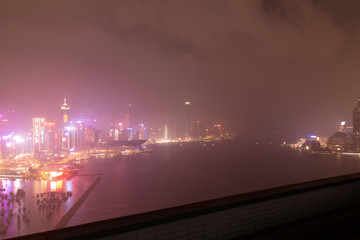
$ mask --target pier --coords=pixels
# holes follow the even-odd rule
[[[101,177],[97,177],[96,179],[88,188],[76,202],[66,213],[60,220],[56,225],[54,228],[55,229],[63,228],[68,222],[79,208],[81,205],[83,203],[93,190],[101,179]]]

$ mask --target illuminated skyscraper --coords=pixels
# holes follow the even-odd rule
[[[79,148],[81,148],[85,146],[85,123],[80,121],[79,120],[76,124],[77,133],[76,146]]]
[[[44,146],[44,150],[48,152],[53,153],[55,148],[55,123],[53,122],[45,122],[45,135]]]
[[[220,124],[216,124],[215,126],[214,124],[214,136],[217,137],[222,137],[222,128]]]
[[[133,126],[132,125],[133,119],[130,118],[133,118],[133,112],[134,114],[133,110],[134,112],[133,106],[132,104],[128,104],[126,107],[125,111],[123,115],[122,121],[124,128],[128,128]]]
[[[62,131],[62,149],[65,151],[69,151],[67,150],[73,151],[78,147],[77,143],[78,133],[77,129],[73,126],[66,126]]]
[[[128,128],[126,129],[127,131],[127,139],[129,140],[133,140],[134,138],[134,129],[132,128]]]
[[[199,120],[195,122],[193,130],[193,137],[198,138],[205,138],[206,136],[206,132],[205,127],[202,122],[200,122]]]
[[[117,129],[115,131],[115,141],[119,141],[128,140],[126,128],[125,128],[123,123],[118,123]]]
[[[69,122],[68,117],[68,111],[70,111],[70,107],[67,103],[66,98],[64,98],[64,101],[62,105],[61,104],[61,109],[63,117],[63,123],[64,125],[68,123]]]
[[[147,139],[146,132],[146,128],[144,124],[138,124],[137,127],[136,131],[137,130],[136,134],[137,132],[136,136],[137,134],[136,138],[139,139],[143,140]]]
[[[87,147],[93,147],[96,141],[96,132],[94,128],[92,127],[85,127],[84,130],[84,146]]]
[[[192,130],[191,113],[190,102],[188,101],[186,102],[185,103],[185,112],[184,116],[185,124],[185,138],[186,140],[190,140],[192,135]]]
[[[45,135],[45,118],[33,118],[33,139],[32,137],[33,143],[33,152],[35,153],[39,153],[43,151],[44,151]]]
[[[7,131],[8,133],[8,126],[9,120],[4,118],[0,115],[0,136],[4,135]]]
[[[33,153],[33,147],[32,134],[30,133],[28,133],[25,139],[25,153]]]
[[[125,114],[124,115],[123,120],[123,124],[125,128],[131,127],[130,126],[130,115],[131,114],[127,113]]]
[[[360,98],[357,98],[357,106],[353,111],[353,133],[352,137],[353,143],[353,150],[356,152],[360,152]]]
[[[164,140],[168,140],[168,125],[164,125]]]

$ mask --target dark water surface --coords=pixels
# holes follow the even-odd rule
[[[168,144],[154,145],[152,153],[144,153],[137,156],[109,159],[94,159],[83,161],[84,173],[104,173],[102,179],[91,194],[82,205],[66,226],[75,225],[148,211],[215,198],[236,194],[323,178],[348,174],[360,171],[360,157],[356,156],[326,155],[317,155],[298,152],[272,145],[246,145],[235,142],[224,142],[213,145],[208,143],[204,145],[199,143]]]

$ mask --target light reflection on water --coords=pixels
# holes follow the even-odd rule
[[[57,186],[56,181],[51,181],[50,183],[50,187],[51,191],[54,191],[54,193],[57,189],[56,190]]]
[[[7,195],[9,200],[10,193],[15,193],[20,189],[25,189],[25,197],[20,198],[20,201],[15,201],[7,205],[9,201],[3,200],[2,208],[5,213],[2,217],[0,211],[0,223],[5,223],[8,227],[7,233],[0,235],[0,239],[12,237],[45,231],[52,230],[64,215],[73,205],[90,184],[94,178],[89,178],[83,177],[80,181],[76,178],[69,180],[59,180],[55,181],[45,180],[24,180],[18,179],[14,180],[6,179],[0,179],[1,185],[5,190],[5,191],[0,192]],[[48,199],[52,198],[61,199],[61,193],[67,192],[72,191],[72,197],[68,197],[66,201],[58,201],[58,207],[44,208],[40,209],[39,207],[42,200],[46,198]],[[12,221],[6,222],[7,217],[11,218]],[[12,208],[13,216],[9,216]],[[26,221],[26,216],[29,216],[29,221]],[[53,196],[50,195],[50,192],[54,192]],[[20,216],[20,221],[18,221],[18,216]],[[41,197],[41,193],[43,193],[43,197]],[[24,206],[26,210],[24,212]]]

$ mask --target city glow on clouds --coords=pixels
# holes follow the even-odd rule
[[[14,1],[0,1],[0,26],[2,33],[0,40],[0,76],[2,80],[0,91],[0,114],[13,106],[29,114],[58,104],[60,98],[65,110],[70,99],[85,108],[96,108],[102,106],[115,108],[121,104],[127,107],[136,107],[139,113],[160,121],[158,116],[164,116],[168,119],[179,119],[179,104],[188,98],[197,109],[200,119],[217,119],[233,129],[251,135],[261,135],[265,132],[280,131],[296,136],[306,131],[332,132],[334,123],[342,119],[351,122],[350,110],[354,98],[358,97],[360,86],[360,70],[358,66],[360,59],[359,51],[360,7],[355,1],[315,1],[309,0],[281,1],[250,0],[234,1],[229,0],[217,1],[170,1],[165,4],[161,0],[119,1],[108,1],[106,5],[98,1],[64,1],[60,5],[54,2],[33,0],[18,4]],[[266,125],[261,119],[266,115]],[[323,113],[312,119],[319,111]]]

